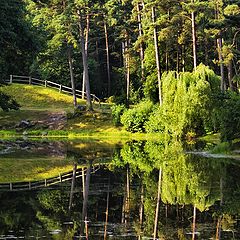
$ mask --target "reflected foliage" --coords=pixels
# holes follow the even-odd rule
[[[147,237],[151,237],[153,232],[158,186],[159,169],[162,168],[161,191],[161,197],[158,224],[158,237],[170,239],[186,239],[191,229],[191,225],[194,205],[197,209],[196,227],[202,239],[208,239],[214,235],[218,226],[226,240],[231,238],[230,231],[235,231],[235,236],[240,238],[240,233],[236,219],[239,219],[240,211],[239,199],[240,195],[239,163],[225,159],[213,159],[190,153],[186,154],[184,145],[178,141],[164,141],[160,142],[142,141],[131,141],[115,149],[105,151],[105,147],[101,148],[93,148],[94,144],[80,143],[81,151],[79,151],[79,157],[81,164],[85,163],[85,167],[97,156],[112,156],[112,161],[105,162],[99,170],[91,174],[87,207],[88,235],[93,239],[103,238],[106,215],[108,211],[108,217],[107,232],[117,239],[126,239],[126,233],[136,236],[128,239],[137,239],[138,235]],[[1,213],[0,222],[0,232],[3,236],[11,229],[17,237],[21,236],[20,230],[24,229],[25,237],[39,233],[46,236],[50,239],[73,239],[77,236],[86,236],[86,227],[82,220],[82,212],[84,200],[82,178],[76,178],[71,209],[69,208],[71,181],[48,189],[42,189],[38,191],[18,192],[6,192],[0,194]],[[73,151],[75,144],[67,148],[77,156],[77,151]],[[200,148],[204,148],[203,143]]]

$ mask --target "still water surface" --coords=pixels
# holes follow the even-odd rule
[[[180,142],[167,142],[133,141],[122,143],[117,143],[97,141],[51,141],[9,140],[0,142],[0,239],[114,239],[153,239],[155,231],[156,239],[240,239],[240,227],[239,223],[240,205],[240,160],[236,157],[232,159],[219,156],[215,159],[214,155],[210,157],[202,152],[208,150],[213,146],[203,143],[199,143],[195,145],[184,145]],[[159,211],[156,210],[159,195]]]

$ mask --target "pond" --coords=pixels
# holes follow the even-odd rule
[[[0,239],[125,239],[167,239],[171,240],[180,239],[240,239],[240,227],[239,223],[240,207],[240,162],[237,157],[231,159],[218,155],[202,154],[211,149],[213,145],[200,142],[193,144],[186,144],[176,141],[161,142],[151,141],[129,141],[125,142],[78,140],[46,140],[15,139],[11,140],[0,141]]]

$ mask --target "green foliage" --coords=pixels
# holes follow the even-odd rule
[[[229,153],[231,148],[231,144],[228,142],[223,142],[215,146],[211,152],[212,153],[216,154],[219,153],[225,153],[225,154]]]
[[[238,94],[231,92],[229,92],[225,94],[221,97],[220,104],[218,112],[218,117],[220,122],[220,126],[221,140],[224,141],[229,141],[240,137],[240,98]]]
[[[149,115],[153,110],[153,103],[149,101],[144,101],[140,103],[133,108],[126,111],[125,111],[121,117],[121,122],[126,130],[132,132],[145,132],[145,124],[147,121],[149,117]]]
[[[7,112],[12,109],[13,110],[18,110],[20,107],[20,105],[10,96],[2,92],[0,92],[0,106],[2,109],[2,110]]]
[[[119,126],[121,124],[120,119],[122,115],[126,109],[125,105],[114,105],[111,107],[112,115],[112,119],[115,126]]]
[[[149,118],[149,120],[146,124],[146,128],[148,132],[164,132],[172,134],[172,135],[181,136],[190,132],[194,132],[199,135],[200,135],[214,128],[214,110],[216,106],[216,96],[219,92],[219,78],[214,73],[214,72],[207,67],[199,65],[196,72],[190,73],[187,72],[179,74],[175,72],[164,73],[162,77],[163,106],[155,109]]]

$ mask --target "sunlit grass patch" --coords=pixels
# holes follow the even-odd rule
[[[40,180],[57,176],[62,173],[66,172],[71,171],[73,167],[73,163],[69,160],[59,158],[55,157],[49,158],[40,157],[38,158],[30,158],[26,159],[18,158],[0,158],[0,172],[1,170],[0,182],[12,182],[31,181]]]
[[[55,109],[57,108],[62,109],[69,109],[73,108],[73,100],[72,96],[65,94],[59,93],[59,91],[58,90],[49,88],[45,88],[41,86],[17,84],[11,84],[13,85],[9,85],[0,87],[1,91],[10,95],[24,108],[40,108]],[[82,102],[82,99],[78,101]]]

